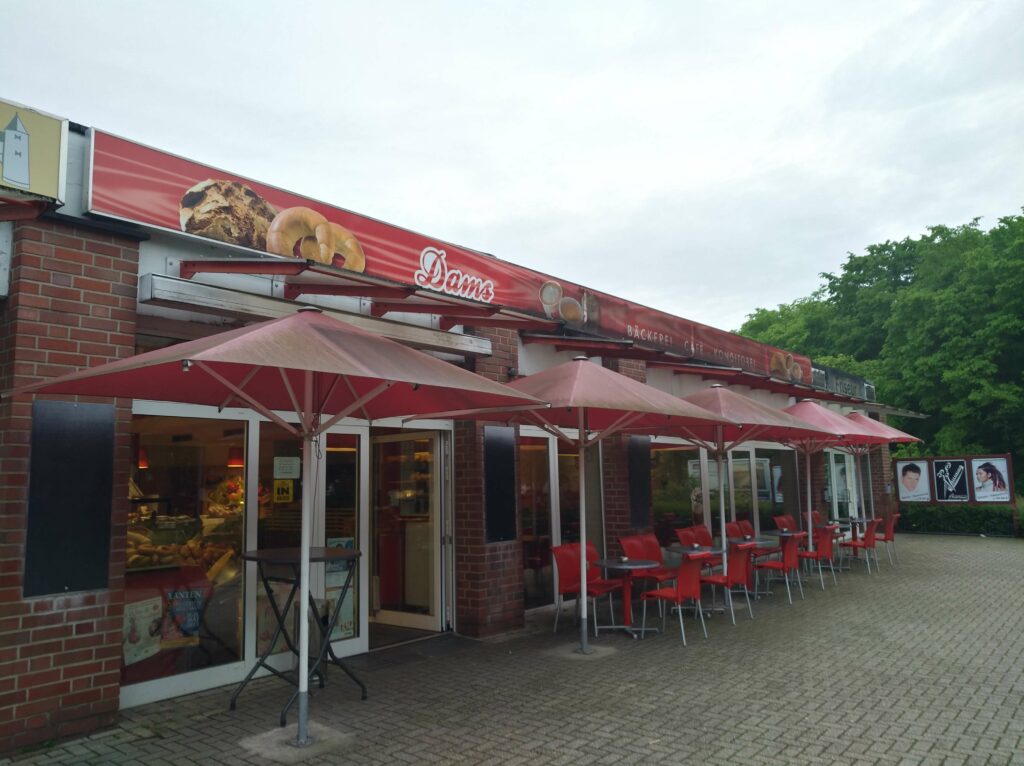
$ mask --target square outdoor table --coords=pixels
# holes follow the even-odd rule
[[[230,698],[229,708],[234,711],[238,696],[261,667],[296,686],[296,690],[281,711],[280,725],[285,727],[287,712],[298,696],[298,669],[293,680],[292,674],[279,671],[266,662],[272,653],[279,637],[283,637],[289,650],[298,658],[299,647],[287,627],[287,618],[299,586],[300,548],[280,548],[248,551],[240,555],[243,560],[255,562],[277,623],[275,632],[264,652]],[[356,568],[355,563],[362,554],[357,550],[337,547],[312,547],[310,551],[310,563],[330,563],[344,561],[349,563],[347,576],[337,598],[331,620],[321,619],[311,592],[309,596],[309,605],[313,614],[317,615],[316,623],[320,631],[320,648],[315,658],[310,654],[309,678],[317,676],[320,688],[324,688],[325,678],[322,667],[326,659],[339,667],[361,688],[363,701],[367,698],[366,686],[335,654],[331,645],[330,636],[337,623],[343,601],[349,590]],[[271,582],[290,583],[291,588],[283,606],[277,603]],[[267,566],[286,566],[291,568],[292,576],[268,574]]]

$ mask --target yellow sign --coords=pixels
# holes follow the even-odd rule
[[[66,164],[68,121],[21,106],[0,100],[0,196],[11,191],[20,192],[19,196],[31,195],[63,202]]]
[[[274,493],[273,502],[277,504],[289,503],[293,502],[293,491],[294,481],[290,479],[279,480],[274,480]]]

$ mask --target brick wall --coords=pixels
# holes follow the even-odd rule
[[[114,498],[109,585],[107,589],[49,597],[21,598],[29,473],[32,396],[0,402],[0,709],[0,753],[50,739],[81,733],[114,723],[118,710],[129,451],[130,403],[118,402],[115,461]],[[0,307],[0,390],[130,355],[134,349],[138,242],[49,220],[34,220],[15,225],[10,295]]]
[[[646,524],[639,528],[631,526],[628,465],[628,454],[629,436],[621,434],[603,439],[602,462],[606,541],[609,555],[622,555],[618,540],[620,536],[653,531],[653,519],[650,515]],[[646,383],[646,363],[641,360],[619,359],[607,359],[604,365],[612,370],[641,383]]]
[[[454,437],[454,478],[455,590],[457,629],[462,634],[479,637],[521,628],[524,623],[524,598],[522,544],[519,540],[486,544],[484,507],[485,491],[483,440],[483,423],[456,422]],[[475,371],[492,380],[508,382],[508,369],[518,367],[518,339],[516,331],[503,328],[479,328],[468,332],[491,340],[493,356],[476,361]]]

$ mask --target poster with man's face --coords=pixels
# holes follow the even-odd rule
[[[899,501],[904,502],[927,502],[931,501],[928,465],[927,461],[896,461],[896,473]]]
[[[1005,503],[1010,501],[1010,478],[1008,462],[1005,458],[993,457],[971,459],[971,480],[973,487],[974,495],[976,502],[996,502]]]
[[[933,460],[932,468],[936,500],[940,502],[969,502],[969,482],[967,461],[962,459],[940,459]]]

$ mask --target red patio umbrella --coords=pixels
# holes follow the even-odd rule
[[[806,464],[806,487],[809,519],[811,512],[810,454],[831,446],[854,455],[865,454],[871,447],[887,442],[886,438],[870,433],[856,422],[811,400],[804,400],[784,409],[790,414],[819,427],[835,436],[831,442],[805,441],[792,442],[792,446],[804,453]],[[861,487],[859,460],[855,464],[858,486]]]
[[[449,412],[442,415],[537,425],[579,450],[579,470],[581,569],[581,593],[580,652],[589,653],[587,635],[585,473],[584,449],[618,432],[657,433],[685,428],[695,436],[710,438],[716,425],[732,424],[723,418],[685,401],[591,362],[583,355],[573,360],[509,383],[509,387],[551,404],[550,409],[502,412]],[[564,429],[577,429],[577,438],[570,437]]]
[[[723,547],[726,548],[723,458],[727,452],[744,442],[756,439],[768,441],[782,441],[786,439],[815,439],[830,438],[830,434],[785,412],[729,389],[718,383],[682,399],[728,419],[733,423],[716,426],[712,440],[702,439],[692,434],[687,435],[688,440],[703,447],[716,456],[718,467],[720,524]],[[728,556],[723,556],[723,569],[727,572]]]
[[[846,416],[850,420],[854,422],[864,430],[874,433],[879,436],[888,437],[888,441],[892,443],[906,443],[921,442],[921,439],[874,419],[868,417],[858,412],[853,412]]]
[[[308,608],[310,521],[313,498],[312,445],[317,437],[341,419],[350,416],[373,420],[387,417],[418,416],[452,408],[543,407],[543,402],[418,351],[323,315],[318,309],[307,308],[292,315],[157,350],[16,389],[3,396],[36,393],[118,397],[202,404],[224,407],[234,404],[251,407],[303,441],[300,587],[297,602]],[[298,744],[308,744],[308,619],[300,619]],[[293,426],[273,410],[295,411],[299,424]]]

